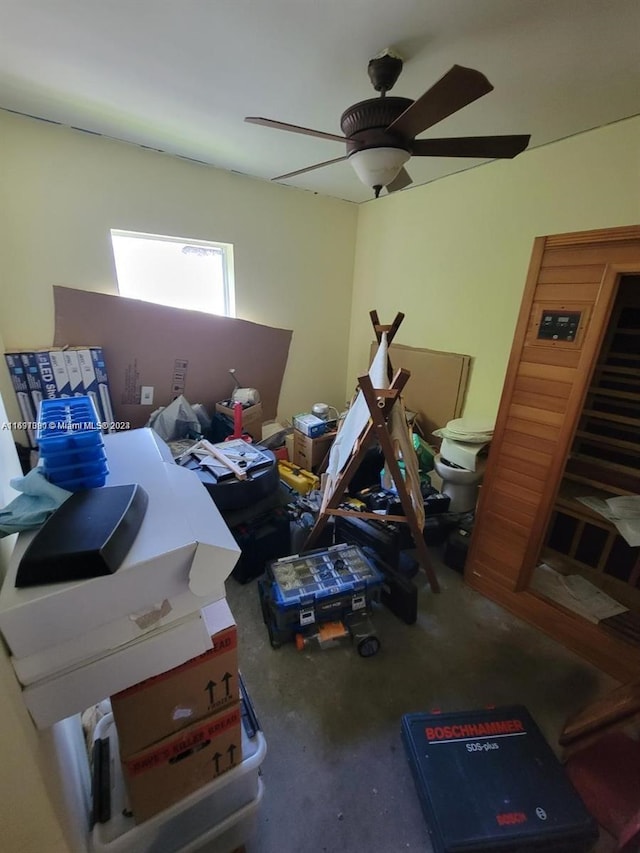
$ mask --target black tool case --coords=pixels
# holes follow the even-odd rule
[[[523,706],[509,706],[490,710],[437,714],[418,713],[405,715],[402,720],[402,737],[427,823],[435,853],[528,853],[533,850],[548,853],[588,853],[598,837],[597,826],[573,788],[562,767],[530,715]]]
[[[289,554],[291,541],[289,515],[284,507],[275,507],[267,512],[246,522],[229,528],[241,550],[241,554],[237,564],[232,571],[233,578],[240,583],[244,584],[263,574],[267,562]]]

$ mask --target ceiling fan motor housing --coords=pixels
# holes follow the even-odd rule
[[[392,89],[396,82],[403,68],[403,62],[401,58],[386,51],[383,55],[371,59],[368,64],[368,74],[371,82],[375,90],[384,93]]]
[[[384,146],[401,148],[410,152],[409,141],[397,134],[387,132],[386,128],[414,102],[410,99],[399,97],[386,97],[369,99],[350,106],[342,115],[340,121],[341,129],[347,139],[346,145],[348,154],[367,148]]]

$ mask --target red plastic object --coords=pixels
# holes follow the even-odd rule
[[[622,732],[615,732],[604,736],[594,743],[571,756],[564,767],[592,816],[617,840],[617,853],[636,853],[640,846],[640,743]]]
[[[242,429],[243,425],[243,407],[241,402],[235,402],[233,407],[234,415],[234,429],[232,434],[225,438],[225,441],[229,441],[238,439],[242,439],[248,443],[252,443],[253,439],[250,435],[243,433]]]

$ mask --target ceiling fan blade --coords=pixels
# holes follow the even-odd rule
[[[396,177],[391,183],[387,185],[387,190],[389,193],[398,191],[408,186],[412,183],[412,179],[406,170],[402,168]]]
[[[311,136],[315,137],[344,142],[347,138],[340,136],[295,125],[260,117],[245,117],[245,122]]]
[[[273,181],[286,179],[292,177],[329,165],[346,160],[347,156],[345,156],[326,161],[307,167],[281,175],[272,178]]]
[[[493,136],[432,139],[414,140],[411,145],[413,155],[418,156],[464,157],[483,158],[513,158],[526,148],[530,139],[530,135],[501,135]]]
[[[491,91],[493,87],[481,72],[455,64],[446,74],[387,127],[387,131],[396,133],[406,138],[411,139],[423,131]]]

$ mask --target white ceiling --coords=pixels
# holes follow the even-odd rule
[[[640,0],[132,0],[0,0],[0,107],[129,141],[263,179],[344,155],[344,144],[247,124],[243,117],[255,114],[340,135],[339,116],[352,103],[376,96],[367,76],[367,61],[387,47],[405,58],[404,70],[392,94],[416,99],[456,63],[484,72],[495,90],[425,132],[422,137],[531,133],[530,149],[640,113]],[[359,202],[372,197],[346,161],[282,182],[322,194]],[[484,162],[475,160],[414,157],[407,165],[415,186]]]

